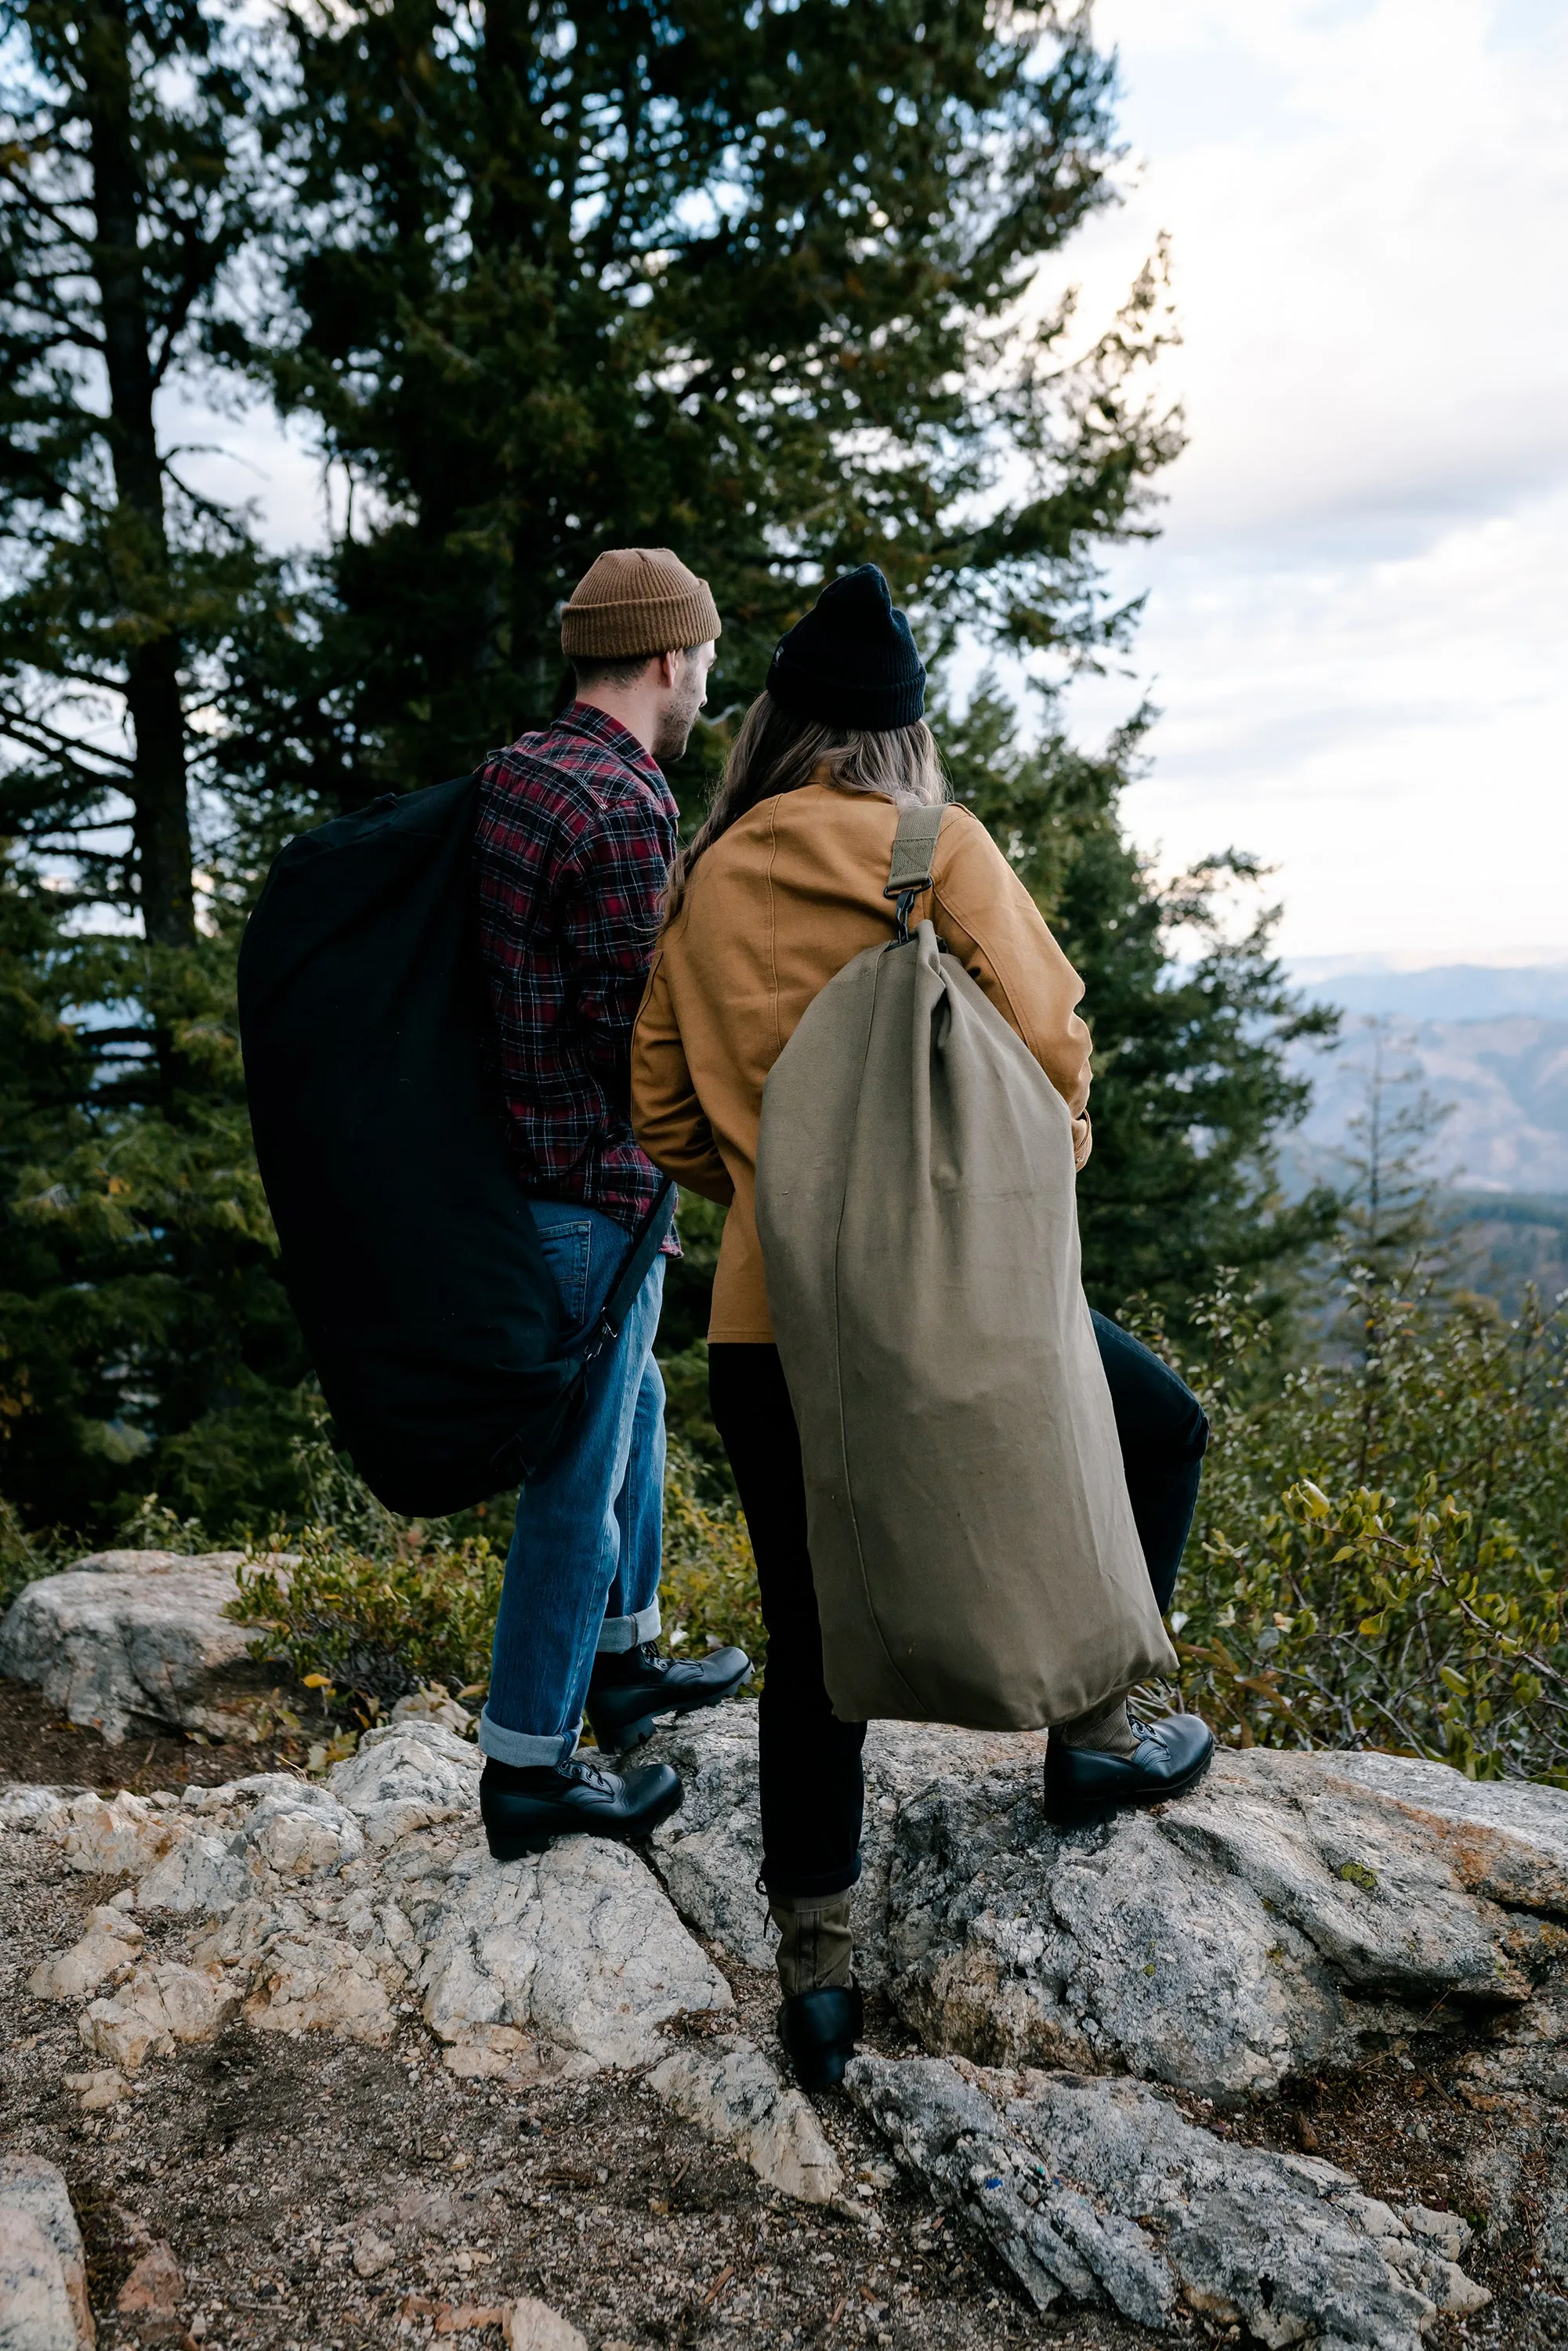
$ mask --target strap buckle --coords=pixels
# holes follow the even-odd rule
[[[608,1345],[612,1345],[619,1338],[621,1326],[605,1309],[601,1308],[591,1340],[579,1351],[579,1359],[585,1366],[596,1360]]]
[[[921,804],[904,808],[898,818],[883,897],[896,901],[896,945],[903,946],[910,941],[909,916],[916,896],[934,886],[935,852],[946,808],[940,804]]]

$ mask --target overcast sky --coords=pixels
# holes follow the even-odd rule
[[[1191,445],[1167,476],[1163,537],[1117,559],[1117,586],[1151,591],[1131,677],[1078,688],[1075,721],[1098,734],[1148,687],[1165,714],[1153,737],[1154,770],[1128,801],[1134,832],[1169,868],[1232,843],[1276,862],[1291,956],[1531,961],[1568,956],[1568,12],[1562,0],[1098,0],[1097,37],[1120,50],[1128,200],[1073,241],[1055,281],[1082,283],[1084,322],[1108,316],[1162,229],[1170,232],[1182,344],[1161,366],[1186,410]],[[319,477],[256,419],[240,438],[261,474],[206,461],[224,495],[259,495],[273,544],[312,538],[320,528]]]
[[[1287,949],[1299,956],[1390,954],[1426,960],[1568,957],[1568,7],[1547,0],[1099,0],[1096,33],[1121,51],[1124,128],[1137,172],[1127,204],[1077,241],[1066,262],[1098,306],[1166,228],[1184,343],[1164,364],[1186,407],[1192,443],[1169,475],[1163,540],[1130,550],[1117,578],[1152,591],[1134,660],[1165,715],[1152,740],[1155,767],[1128,804],[1134,832],[1172,864],[1234,841],[1277,862]],[[1124,700],[1125,680],[1078,692],[1081,719],[1097,724]]]

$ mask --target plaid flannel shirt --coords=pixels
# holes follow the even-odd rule
[[[578,701],[544,732],[524,736],[483,768],[476,849],[481,952],[498,1031],[501,1073],[514,1164],[524,1189],[534,1196],[580,1201],[630,1227],[649,1208],[662,1178],[634,1140],[630,1123],[630,1043],[661,919],[663,895],[677,838],[678,810],[659,767],[637,739],[607,713]]]

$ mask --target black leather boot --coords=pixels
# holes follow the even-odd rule
[[[1047,1820],[1054,1826],[1071,1829],[1103,1822],[1119,1809],[1147,1807],[1185,1794],[1199,1782],[1212,1760],[1215,1740],[1208,1728],[1195,1715],[1178,1712],[1151,1725],[1134,1724],[1138,1745],[1128,1759],[1095,1749],[1071,1747],[1052,1735],[1044,1764],[1044,1808]]]
[[[646,1764],[622,1776],[597,1767],[576,1754],[560,1766],[515,1768],[487,1758],[480,1781],[480,1807],[491,1855],[502,1863],[543,1851],[557,1834],[581,1833],[623,1841],[644,1836],[681,1807],[685,1790],[675,1771],[666,1763]]]
[[[684,1712],[716,1706],[732,1696],[750,1671],[750,1659],[739,1647],[721,1647],[698,1661],[664,1657],[651,1641],[624,1652],[601,1652],[595,1658],[586,1706],[587,1717],[600,1748],[622,1754],[652,1737],[657,1715]]]
[[[863,2027],[863,2001],[859,1986],[821,1988],[786,1997],[779,2014],[778,2030],[800,2085],[805,2091],[821,2091],[839,2086]]]

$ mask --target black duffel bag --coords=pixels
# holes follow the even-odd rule
[[[491,1012],[478,948],[473,866],[479,780],[469,776],[404,796],[392,795],[289,841],[275,861],[244,936],[239,961],[239,1009],[249,1104],[260,1173],[281,1243],[284,1280],[340,1435],[364,1480],[388,1508],[411,1516],[445,1515],[539,1472],[559,1449],[580,1407],[588,1362],[616,1337],[669,1227],[674,1186],[665,1183],[629,1245],[629,1257],[605,1306],[584,1331],[570,1332],[507,1150]]]

